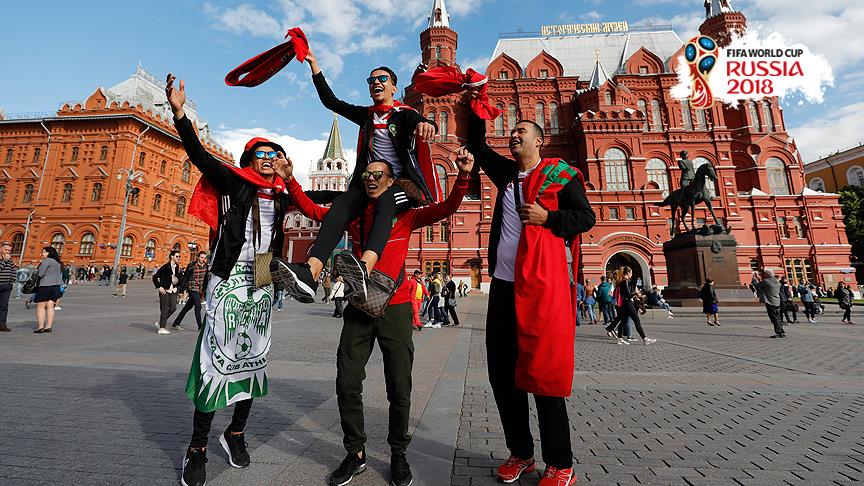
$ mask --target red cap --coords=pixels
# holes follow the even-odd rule
[[[262,137],[255,137],[248,141],[244,148],[244,151],[248,151],[252,149],[256,145],[260,144],[261,145],[265,144],[276,145],[268,140]]]

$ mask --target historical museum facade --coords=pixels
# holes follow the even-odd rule
[[[187,213],[188,204],[200,174],[190,163],[173,125],[170,110],[165,102],[164,85],[139,66],[132,77],[110,88],[99,88],[84,101],[65,103],[54,116],[0,118],[0,239],[12,241],[15,255],[23,254],[24,265],[39,261],[41,247],[51,245],[58,249],[64,262],[75,265],[98,264],[113,265],[118,245],[123,265],[165,263],[170,249],[179,249],[186,255],[208,247],[208,227]],[[186,112],[198,128],[202,141],[211,153],[228,163],[233,158],[213,140],[206,123],[200,119],[193,103],[187,103]],[[126,231],[121,241],[119,233],[130,174]]]
[[[838,152],[814,161],[808,162],[805,166],[805,175],[808,187],[816,191],[834,193],[846,186],[855,186],[864,187],[864,144],[846,150]]]
[[[582,265],[585,277],[597,279],[609,268],[629,264],[646,284],[668,285],[663,243],[670,238],[671,212],[656,204],[679,185],[680,171],[676,162],[679,152],[686,149],[695,166],[712,163],[718,175],[712,203],[721,222],[731,227],[737,242],[737,270],[742,284],[749,282],[752,269],[765,266],[797,280],[804,278],[830,286],[855,279],[848,274],[850,252],[837,195],[810,190],[805,185],[803,162],[784,123],[782,110],[776,97],[729,107],[716,102],[709,110],[694,110],[684,101],[671,98],[668,89],[677,83],[675,67],[684,43],[668,26],[629,26],[624,22],[547,27],[546,34],[501,34],[487,69],[490,99],[504,114],[487,124],[487,142],[506,156],[510,128],[520,119],[536,120],[547,132],[544,156],[560,156],[580,168],[586,177],[589,198],[598,216],[597,225],[582,238]],[[486,269],[488,238],[496,189],[484,175],[476,174],[469,196],[457,213],[438,225],[414,233],[407,267],[447,269],[458,278],[470,278],[474,289],[491,281]],[[468,114],[462,95],[434,99],[415,93],[408,85],[404,100],[437,122],[441,130],[432,153],[445,189],[456,173],[451,154],[464,143],[463,125],[455,122]],[[450,26],[444,0],[434,0],[428,27],[419,35],[423,65],[455,65],[458,35]],[[706,18],[699,30],[725,46],[731,36],[746,29],[746,18],[726,1],[705,2]],[[703,206],[696,213],[699,225],[706,220]],[[557,34],[587,31],[591,34]]]

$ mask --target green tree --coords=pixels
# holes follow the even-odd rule
[[[859,283],[864,281],[864,241],[864,187],[854,186],[849,185],[839,191],[840,196],[839,200],[841,204],[846,228],[847,237],[852,248],[852,252],[856,265],[856,277]]]

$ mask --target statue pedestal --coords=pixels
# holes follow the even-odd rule
[[[668,285],[663,292],[664,299],[672,305],[681,306],[701,306],[699,290],[707,278],[715,280],[715,291],[721,306],[726,305],[758,305],[749,289],[741,284],[737,259],[737,240],[730,234],[725,233],[704,235],[691,232],[677,236],[663,245],[663,249],[667,265]]]

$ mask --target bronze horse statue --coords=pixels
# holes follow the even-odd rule
[[[678,234],[679,224],[683,224],[685,231],[690,231],[686,224],[686,216],[689,212],[691,216],[691,227],[695,230],[695,206],[701,202],[705,203],[716,225],[720,225],[712,206],[710,190],[707,186],[706,180],[717,181],[716,171],[711,163],[706,163],[698,167],[694,178],[687,186],[671,192],[658,206],[671,206],[673,221],[671,232],[672,236]]]

